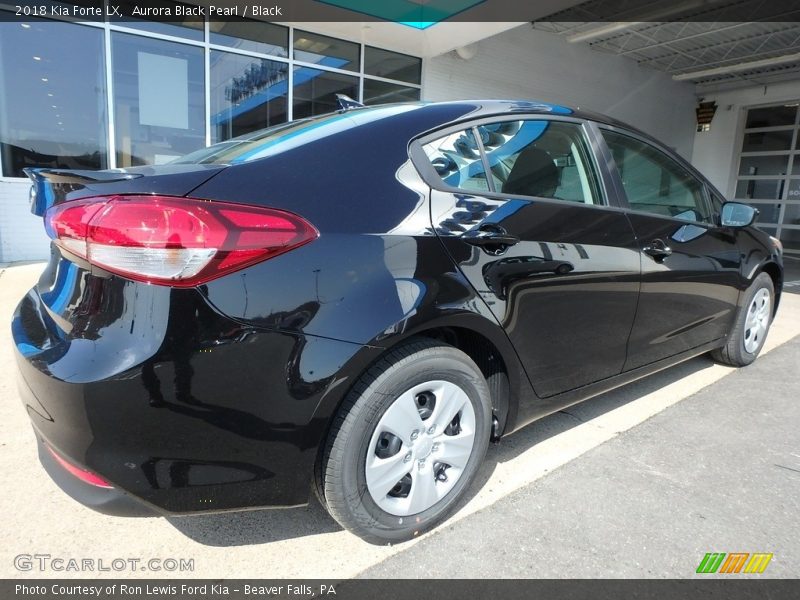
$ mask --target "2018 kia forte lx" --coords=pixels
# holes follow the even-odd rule
[[[338,523],[372,543],[400,542],[434,526],[451,512],[477,473],[488,443],[538,418],[707,351],[726,365],[745,366],[759,355],[780,297],[782,281],[781,243],[753,226],[754,208],[722,199],[721,194],[681,158],[641,132],[602,116],[534,102],[464,101],[357,108],[282,125],[219,144],[164,166],[103,172],[32,169],[32,205],[53,240],[51,258],[38,284],[20,302],[13,319],[21,392],[49,472],[72,496],[107,513],[125,512],[132,504],[171,514],[306,504],[313,489]]]

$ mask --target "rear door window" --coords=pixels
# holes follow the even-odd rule
[[[532,119],[516,121],[505,121],[481,126],[477,128],[486,153],[495,191],[506,195],[539,197],[588,204],[602,204],[598,180],[591,156],[591,151],[586,142],[580,124],[576,123]]]
[[[491,192],[508,196],[525,196],[554,199],[586,204],[602,204],[602,195],[596,168],[580,124],[542,119],[523,119],[484,124],[457,132],[424,145],[423,149],[438,176],[446,186],[470,192]]]

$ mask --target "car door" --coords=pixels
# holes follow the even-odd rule
[[[633,231],[622,209],[607,205],[604,175],[595,159],[590,133],[580,121],[516,116],[510,119],[489,120],[422,140],[412,153],[431,186],[432,224],[449,254],[482,297],[512,341],[539,397],[552,396],[621,373],[626,357],[626,345],[635,314],[639,283],[639,255]]]
[[[738,301],[738,282],[741,260],[735,237],[728,231],[716,226],[718,217],[709,197],[706,183],[670,153],[634,133],[602,126],[600,130],[611,157],[612,171],[622,196],[630,208],[628,215],[638,240],[641,254],[642,276],[640,299],[628,346],[628,357],[624,370],[633,369],[701,346],[725,336],[731,327]]]

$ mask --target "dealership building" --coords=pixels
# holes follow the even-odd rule
[[[84,20],[62,16],[16,18],[11,7],[0,20],[0,263],[44,259],[49,251],[40,219],[30,214],[24,167],[101,169],[165,163],[204,146],[286,121],[336,110],[336,94],[345,94],[366,104],[416,100],[432,101],[471,98],[533,99],[602,112],[640,128],[675,149],[707,176],[728,198],[750,202],[760,208],[760,227],[781,239],[788,252],[800,252],[800,23],[781,16],[790,3],[752,3],[774,5],[774,19],[747,19],[739,2],[702,1],[681,3],[682,21],[670,22],[669,2],[641,2],[637,13],[620,13],[620,0],[538,1],[525,20],[496,21],[385,22],[345,9],[362,3],[343,0],[325,5],[338,19],[276,23],[243,19],[212,20],[196,17],[181,21]],[[462,20],[477,2],[463,2]]]

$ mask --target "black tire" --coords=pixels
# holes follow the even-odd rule
[[[775,294],[773,281],[767,273],[759,273],[745,293],[732,329],[724,346],[709,353],[714,360],[723,364],[736,367],[742,367],[751,364],[757,357],[762,349],[768,333],[774,311]],[[769,315],[765,331],[758,338],[754,348],[747,350],[746,345],[746,338],[751,334],[747,326],[748,313],[752,308],[756,297],[762,290],[767,290],[770,302]]]
[[[490,393],[481,371],[467,355],[454,347],[426,338],[419,338],[391,351],[361,376],[347,397],[334,420],[321,459],[318,472],[323,503],[331,515],[345,528],[366,541],[375,544],[399,543],[410,539],[432,528],[448,517],[473,480],[485,455],[491,433],[491,408]],[[429,508],[417,514],[398,516],[385,511],[373,500],[366,482],[366,463],[369,451],[375,452],[370,443],[380,420],[400,395],[419,385],[439,380],[455,384],[465,393],[474,412],[474,441],[466,465],[451,489]]]

